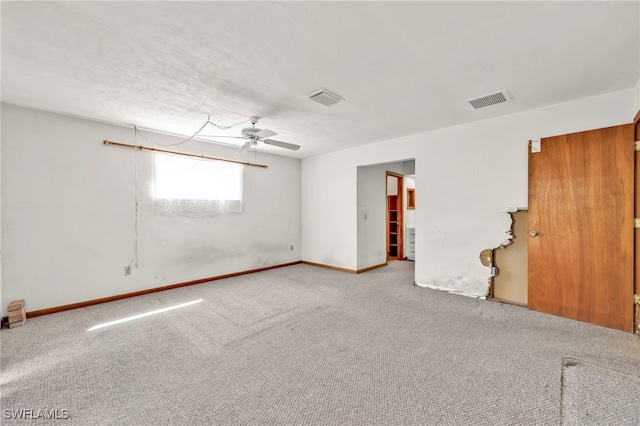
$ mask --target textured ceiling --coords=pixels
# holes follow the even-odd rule
[[[87,2],[2,2],[2,101],[10,103],[190,136],[211,116],[211,121],[223,125],[235,124],[253,115],[262,116],[259,126],[279,133],[275,138],[303,146],[296,152],[260,145],[261,150],[299,158],[562,102],[636,86],[640,72],[640,2]],[[466,100],[507,88],[514,101],[477,110],[470,107]],[[347,99],[329,108],[308,100],[308,94],[324,87]],[[206,133],[238,135],[242,125],[225,132],[209,128]],[[235,139],[219,139],[234,144]]]

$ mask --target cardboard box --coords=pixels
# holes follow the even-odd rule
[[[25,319],[26,319],[26,313],[23,307],[19,310],[15,311],[9,311],[8,318],[9,319],[9,323],[12,323],[17,321],[21,321]]]
[[[18,300],[10,302],[8,306],[8,310],[9,312],[14,311],[16,311],[24,308],[25,304],[24,298],[20,300]]]

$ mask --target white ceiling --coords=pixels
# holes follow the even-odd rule
[[[208,118],[221,125],[231,125],[255,115],[262,117],[259,126],[280,133],[275,138],[303,146],[296,152],[261,145],[260,150],[297,157],[304,157],[632,87],[636,86],[640,73],[640,2],[164,2],[2,2],[2,101],[10,103],[191,136]],[[507,88],[514,101],[474,111],[465,101]],[[347,99],[329,108],[308,99],[308,94],[323,87]],[[242,125],[223,133],[210,127],[206,133],[238,135]]]

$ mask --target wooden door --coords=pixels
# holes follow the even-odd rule
[[[534,310],[612,328],[631,332],[633,327],[634,226],[634,125],[624,125],[608,128],[542,139],[539,153],[529,152],[529,231],[538,235],[528,237],[528,307]]]

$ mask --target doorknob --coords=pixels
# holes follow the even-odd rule
[[[530,231],[530,236],[533,237],[534,237],[538,236],[538,232],[534,230],[532,231]]]

